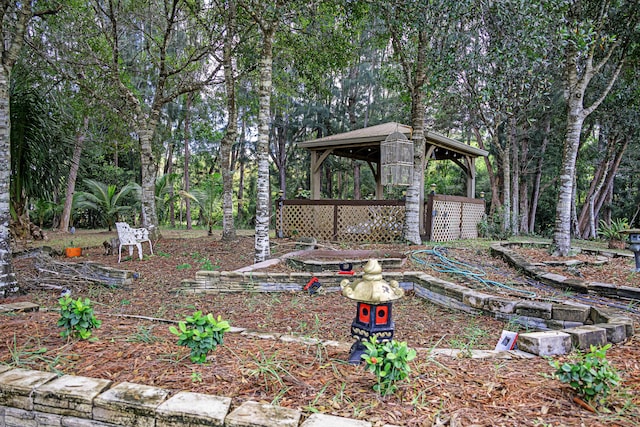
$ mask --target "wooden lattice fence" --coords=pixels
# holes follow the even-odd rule
[[[401,240],[405,214],[404,202],[400,201],[328,200],[308,200],[283,200],[278,202],[277,229],[278,235],[284,237],[313,237],[318,240],[362,243],[369,242],[391,242]]]
[[[456,196],[438,195],[429,195],[427,201],[425,208],[425,226],[427,233],[427,240],[436,242],[440,242],[461,239],[469,239],[478,237],[478,224],[483,218],[485,214],[485,204],[483,199],[474,199]]]
[[[313,237],[320,241],[331,241],[360,243],[401,241],[405,222],[405,201],[357,200],[303,200],[278,200],[276,232],[279,237]],[[484,200],[455,196],[429,195],[425,208],[425,232],[423,237],[429,241],[438,242],[478,237],[477,225],[483,219],[485,211]]]

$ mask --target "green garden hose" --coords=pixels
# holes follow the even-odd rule
[[[487,279],[486,273],[482,268],[450,258],[440,251],[440,247],[437,246],[432,249],[416,250],[409,253],[411,260],[416,263],[430,268],[436,272],[462,276],[472,281],[480,283],[488,288],[497,287],[535,298],[537,293],[531,291],[515,288],[502,283]],[[437,262],[429,262],[420,255],[428,255],[436,258]]]

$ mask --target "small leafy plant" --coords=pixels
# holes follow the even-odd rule
[[[187,346],[190,350],[190,360],[194,363],[205,363],[207,354],[223,342],[224,333],[230,329],[230,324],[219,316],[216,318],[211,314],[203,315],[201,311],[195,311],[192,316],[186,317],[185,321],[180,321],[177,329],[174,325],[169,328],[170,332],[179,337],[176,345]]]
[[[598,234],[606,240],[610,240],[623,241],[625,237],[622,231],[629,228],[628,218],[620,218],[618,219],[612,220],[609,226],[604,220],[600,220],[598,230]]]
[[[553,377],[564,383],[568,384],[582,397],[587,401],[596,401],[601,404],[610,393],[611,389],[619,384],[620,380],[619,376],[615,368],[611,366],[606,358],[606,351],[611,347],[611,343],[602,347],[590,346],[590,352],[585,354],[579,353],[577,359],[571,363],[567,362],[560,364],[557,360],[550,361],[550,365],[556,369]]]
[[[362,341],[366,349],[362,357],[366,363],[368,371],[376,375],[377,383],[372,388],[383,396],[393,394],[397,389],[396,383],[407,378],[410,371],[409,362],[413,360],[416,356],[416,350],[408,347],[406,342],[398,342],[394,340],[382,343],[377,342],[376,337],[371,337],[369,341]]]
[[[65,329],[59,334],[63,337],[78,337],[81,339],[87,339],[91,336],[93,328],[99,328],[102,322],[96,318],[89,298],[75,300],[67,296],[59,299],[60,317],[56,325]]]

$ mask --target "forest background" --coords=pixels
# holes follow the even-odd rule
[[[256,261],[268,257],[269,229],[276,197],[308,197],[310,158],[295,143],[390,121],[413,125],[415,147],[423,147],[422,133],[429,129],[486,150],[491,154],[478,164],[477,193],[486,193],[489,229],[499,238],[518,233],[548,236],[565,255],[571,237],[596,238],[598,228],[614,225],[638,226],[640,206],[639,12],[636,1],[547,0],[397,0],[384,2],[349,0],[284,1],[230,0],[61,0],[2,1],[2,65],[0,85],[0,251],[4,282],[12,282],[8,225],[21,237],[33,222],[41,228],[110,227],[116,219],[147,226],[157,239],[161,226],[223,228],[223,239],[234,239],[236,227],[256,229]],[[322,197],[346,199],[373,198],[376,183],[369,167],[354,159],[330,158],[324,164]],[[442,194],[464,195],[465,176],[453,162],[430,162],[424,180]],[[386,197],[415,200],[419,188],[386,188]]]

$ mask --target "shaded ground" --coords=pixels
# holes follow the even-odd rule
[[[10,300],[24,300],[42,304],[42,312],[3,315],[0,327],[0,360],[24,367],[154,385],[177,391],[183,389],[233,397],[233,406],[250,399],[301,409],[307,414],[317,411],[373,421],[377,426],[385,423],[420,426],[439,425],[463,426],[472,425],[551,425],[626,426],[639,425],[640,353],[638,337],[612,348],[607,356],[623,377],[623,385],[597,415],[578,407],[568,386],[543,376],[553,371],[545,359],[515,360],[432,357],[427,350],[432,347],[450,347],[462,349],[493,349],[502,328],[514,327],[484,316],[473,317],[443,309],[409,295],[393,305],[397,339],[422,350],[412,366],[411,380],[401,386],[398,394],[381,399],[371,388],[375,379],[361,367],[348,366],[349,327],[355,314],[355,303],[337,294],[313,296],[299,293],[258,294],[186,295],[176,292],[182,279],[193,278],[199,268],[237,269],[253,262],[253,237],[244,237],[228,245],[208,236],[188,239],[165,238],[154,245],[155,255],[141,261],[127,259],[118,266],[139,272],[141,277],[126,289],[68,282],[74,297],[89,297],[94,303],[97,316],[104,321],[101,328],[95,331],[96,342],[68,341],[59,337],[56,307],[60,290],[28,286],[28,294]],[[197,310],[219,314],[237,327],[341,341],[347,348],[297,344],[226,334],[224,345],[212,353],[206,365],[191,364],[186,350],[175,345],[175,339],[168,331],[169,322],[181,319]],[[448,255],[483,266],[492,278],[516,283],[518,276],[503,262],[490,257],[484,248],[451,248]],[[105,256],[102,247],[85,249],[83,259],[117,267],[117,255]],[[24,284],[36,276],[29,259],[16,260],[17,271]],[[293,250],[294,242],[274,240],[274,253],[281,254]],[[425,247],[389,246],[389,250],[421,249]],[[164,320],[155,321],[126,316],[145,316]],[[407,269],[428,268],[420,265],[406,265]]]

